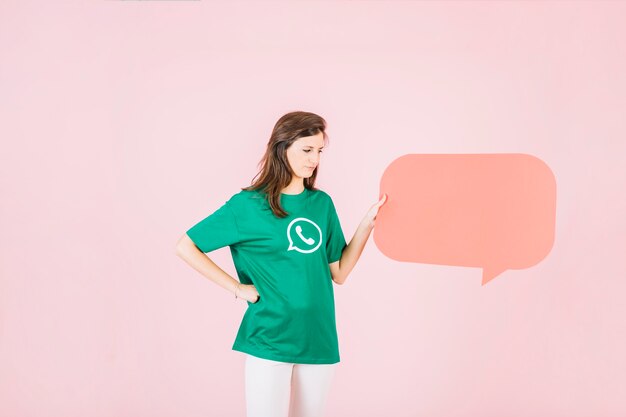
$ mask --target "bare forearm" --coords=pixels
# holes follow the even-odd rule
[[[344,283],[360,257],[367,241],[374,226],[373,222],[365,217],[360,223],[353,237],[350,242],[343,251],[339,264],[339,269],[341,278],[339,283]]]
[[[239,281],[235,279],[223,270],[201,251],[190,241],[186,242],[182,242],[176,246],[176,255],[183,259],[188,264],[202,275],[218,285],[234,294],[237,292]]]

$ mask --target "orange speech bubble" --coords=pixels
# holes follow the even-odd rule
[[[389,258],[400,261],[457,266],[483,267],[482,286],[507,269],[522,269],[535,265],[547,255],[553,246],[556,209],[556,180],[550,168],[538,158],[525,154],[407,154],[396,159],[386,168],[380,183],[381,194],[386,193],[388,199],[378,212],[374,234],[375,245]]]

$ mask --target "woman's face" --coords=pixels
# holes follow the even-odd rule
[[[293,142],[286,151],[288,161],[296,176],[303,178],[307,178],[311,176],[318,165],[320,161],[320,155],[324,146],[324,140],[323,133],[321,132],[313,136],[303,137]]]

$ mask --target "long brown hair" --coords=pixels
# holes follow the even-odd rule
[[[295,111],[283,115],[275,124],[264,155],[259,164],[260,170],[253,178],[251,186],[242,188],[242,190],[262,190],[274,214],[278,217],[285,217],[289,214],[280,206],[280,193],[291,181],[294,173],[289,164],[286,151],[294,141],[302,137],[314,136],[322,131],[325,142],[328,138],[325,132],[327,122],[320,116],[313,113],[301,111]],[[315,190],[315,182],[319,166],[319,163],[310,177],[304,179],[304,187],[310,190]]]

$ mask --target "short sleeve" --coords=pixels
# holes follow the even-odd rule
[[[234,212],[229,206],[228,200],[227,202],[207,217],[203,219],[186,231],[187,235],[201,251],[205,253],[227,246],[235,244],[239,241],[239,234]]]
[[[335,207],[331,199],[329,199],[329,225],[327,233],[326,250],[329,264],[340,260],[344,249],[347,245]]]

